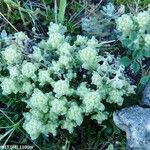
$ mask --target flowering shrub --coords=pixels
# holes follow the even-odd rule
[[[117,20],[116,18],[117,27],[118,31],[122,34],[119,37],[120,40],[125,47],[128,48],[129,55],[129,59],[128,57],[126,57],[123,59],[125,64],[130,65],[132,70],[135,72],[138,72],[141,68],[141,71],[144,67],[143,63],[141,62],[144,61],[147,57],[149,60],[150,56],[150,8],[147,9],[149,10],[145,10],[134,14],[124,14],[120,17]],[[150,77],[146,78],[148,79],[149,78],[150,80]]]
[[[106,109],[104,105],[115,103],[122,106],[124,96],[128,96],[129,94],[134,93],[135,86],[131,85],[124,73],[124,66],[119,64],[119,59],[108,53],[100,56],[101,45],[93,36],[90,40],[86,37],[78,35],[77,38],[71,46],[72,40],[70,37],[65,37],[66,28],[61,25],[50,23],[48,35],[47,39],[41,41],[30,48],[30,49],[26,46],[29,40],[29,38],[22,32],[17,33],[13,36],[7,36],[5,32],[2,32],[1,37],[1,71],[6,72],[1,74],[1,82],[2,94],[6,95],[22,93],[25,97],[21,100],[25,102],[30,110],[24,113],[25,122],[24,122],[23,127],[30,135],[33,140],[37,138],[41,133],[46,134],[51,133],[55,136],[59,127],[63,129],[67,129],[71,134],[74,128],[81,125],[85,116],[88,116],[95,120],[100,124],[106,119],[109,113]]]

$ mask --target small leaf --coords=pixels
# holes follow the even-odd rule
[[[1,38],[3,39],[7,38],[7,34],[5,30],[4,29],[1,33]]]
[[[113,127],[114,133],[119,135],[121,133],[119,128],[115,125],[113,125]]]
[[[135,61],[132,65],[131,67],[133,68],[131,68],[136,74],[140,69],[140,64],[139,63]]]
[[[132,61],[126,56],[124,57],[122,57],[120,61],[120,63],[127,67],[128,66],[130,65]]]
[[[150,80],[150,76],[145,76],[141,78],[140,82],[143,86],[144,85]]]
[[[137,59],[135,60],[142,58],[143,56],[143,51],[141,50],[134,50],[133,54],[132,55],[133,59]]]
[[[146,57],[150,57],[150,50],[144,50],[143,53],[144,56]]]
[[[106,150],[114,150],[113,145],[111,143]]]
[[[124,39],[123,41],[122,39],[122,43],[125,47],[129,47],[127,46],[130,45],[132,41],[129,39]]]
[[[134,31],[130,33],[130,38],[132,41],[136,40],[137,36],[137,32]]]

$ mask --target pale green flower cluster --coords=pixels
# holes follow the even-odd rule
[[[144,12],[139,12],[136,17],[138,23],[141,28],[145,28],[149,26],[150,20],[150,13],[147,11],[142,11]]]
[[[7,78],[2,78],[1,87],[3,91],[3,94],[6,95],[13,93],[17,94],[16,93],[18,92],[18,88],[16,87],[18,87],[16,83],[14,82],[16,81],[10,78],[5,77]]]
[[[27,103],[30,107],[34,109],[35,108],[42,111],[46,113],[48,110],[48,104],[47,106],[48,99],[48,95],[43,93],[41,90],[35,88],[33,93],[31,97]]]
[[[75,127],[80,126],[84,120],[85,115],[90,117],[90,118],[95,120],[100,124],[108,117],[109,113],[107,110],[107,105],[115,104],[122,105],[124,96],[128,96],[129,94],[134,93],[134,87],[125,76],[124,71],[124,67],[119,64],[119,59],[108,53],[105,53],[102,57],[100,54],[101,47],[97,40],[94,37],[90,39],[79,35],[72,45],[72,39],[64,35],[66,28],[61,25],[51,23],[49,27],[48,38],[49,39],[43,40],[32,47],[33,51],[27,54],[25,44],[22,43],[28,38],[21,32],[14,36],[12,40],[15,40],[15,44],[9,43],[2,49],[1,54],[2,59],[5,64],[2,66],[2,70],[8,72],[0,78],[3,95],[17,94],[22,93],[24,96],[22,100],[27,103],[27,108],[30,108],[29,112],[23,113],[25,120],[23,127],[34,141],[42,133],[46,135],[50,133],[56,136],[58,129],[65,129],[72,133]]]
[[[27,77],[28,78],[33,78],[35,76],[35,72],[38,68],[35,66],[36,65],[31,62],[23,62],[22,66],[22,70],[21,71],[23,76]]]
[[[69,86],[69,82],[64,80],[59,80],[55,82],[53,86],[53,92],[56,93],[56,97],[60,97],[65,95],[68,96],[72,94],[72,91],[70,87]]]
[[[129,33],[132,29],[133,31],[134,25],[134,23],[130,15],[124,14],[122,16],[117,19],[117,21],[118,29],[122,31],[124,33]]]
[[[3,57],[4,57],[7,62],[7,64],[16,64],[21,61],[22,55],[21,56],[21,52],[19,48],[20,47],[18,47],[14,44],[13,44],[9,46],[5,49],[6,50],[2,52]]]
[[[125,46],[131,50],[132,51],[141,51],[145,57],[150,57],[150,13],[149,9],[147,10],[146,10],[133,14],[125,14],[120,17],[117,19],[116,20],[118,32],[119,30],[121,33],[120,39],[124,46]]]

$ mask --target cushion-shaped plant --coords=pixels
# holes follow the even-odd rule
[[[96,120],[100,125],[105,118],[106,120],[109,113],[105,108],[107,104],[115,103],[119,105],[122,105],[124,99],[123,97],[133,93],[135,86],[131,85],[129,80],[124,73],[124,66],[120,65],[119,59],[108,53],[100,56],[101,45],[93,36],[90,40],[86,37],[78,35],[76,40],[74,42],[71,38],[64,35],[66,28],[63,26],[58,24],[50,23],[48,35],[48,38],[39,42],[32,46],[32,50],[27,49],[26,44],[29,39],[24,33],[17,33],[13,36],[7,36],[3,31],[1,38],[1,72],[7,72],[1,74],[1,87],[4,95],[23,93],[24,97],[22,100],[27,103],[27,108],[30,108],[29,112],[25,112],[24,115],[25,121],[23,125],[24,129],[28,132],[33,140],[37,138],[41,133],[46,134],[51,133],[55,136],[59,127],[63,129],[67,129],[71,134],[74,128],[81,125],[86,115]]]

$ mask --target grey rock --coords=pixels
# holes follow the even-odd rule
[[[142,101],[141,102],[143,105],[150,106],[150,80],[146,85],[143,91],[142,96]]]
[[[126,132],[127,144],[128,145],[126,149],[129,150],[150,150],[150,108],[144,108],[137,106],[132,106],[134,107],[126,108],[125,108],[120,111],[118,111],[113,114],[113,118],[116,125],[121,129]]]

